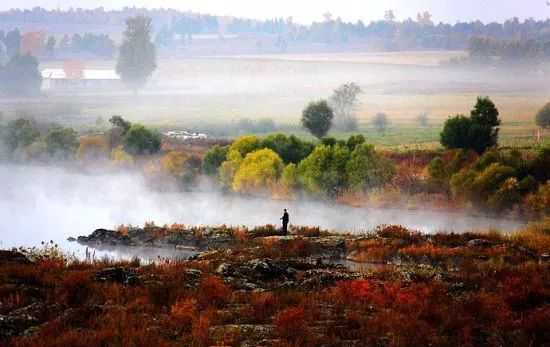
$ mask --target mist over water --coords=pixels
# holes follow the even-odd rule
[[[211,190],[207,192],[160,192],[149,189],[144,178],[140,174],[128,172],[101,172],[85,173],[72,169],[48,166],[30,166],[0,165],[0,248],[40,246],[41,241],[52,241],[67,251],[81,254],[85,248],[65,240],[70,236],[87,235],[97,228],[112,228],[121,224],[143,225],[145,221],[153,221],[158,225],[177,222],[187,225],[243,225],[250,226],[280,223],[279,219],[283,208],[288,208],[291,218],[291,224],[319,226],[323,228],[345,231],[365,231],[382,224],[400,224],[429,234],[440,230],[460,232],[476,229],[484,230],[493,227],[510,232],[522,226],[519,221],[475,217],[458,214],[416,210],[404,210],[361,208],[330,204],[325,202],[281,201],[257,198],[250,198]]]

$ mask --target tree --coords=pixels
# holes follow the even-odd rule
[[[39,93],[42,81],[41,73],[38,70],[38,62],[36,58],[28,54],[22,55],[17,53],[11,57],[11,58],[4,66],[0,68],[0,92],[11,95],[31,95]]]
[[[200,172],[200,168],[201,164],[200,159],[194,156],[190,156],[181,151],[172,151],[165,156],[162,160],[161,163],[163,171],[176,178],[181,184],[186,185],[193,184]]]
[[[18,29],[16,27],[15,29],[11,31],[6,34],[5,42],[7,50],[7,54],[9,58],[10,57],[15,54],[20,52],[21,42],[21,35]]]
[[[298,163],[309,155],[315,147],[313,143],[302,141],[294,135],[286,136],[281,133],[267,136],[262,142],[261,147],[270,149],[277,153],[283,160],[286,164],[291,163]]]
[[[481,154],[488,148],[497,145],[500,121],[498,110],[492,101],[487,97],[478,97],[477,102],[472,111],[470,117],[460,115],[450,118],[445,122],[443,130],[440,135],[440,140],[443,146],[449,149],[455,148],[472,149]]]
[[[249,153],[254,151],[260,148],[260,143],[259,139],[255,136],[251,135],[246,135],[248,136],[243,136],[234,141],[229,148],[229,151],[235,151],[239,153],[243,158]]]
[[[469,133],[472,122],[470,118],[466,117],[463,115],[458,115],[449,118],[445,123],[442,131],[440,135],[440,141],[443,146],[448,149],[453,149],[458,148],[465,149],[470,148],[469,139]]]
[[[124,137],[130,128],[131,126],[131,122],[124,120],[120,115],[115,115],[110,118],[109,121],[113,127],[108,131],[109,147],[113,149],[121,145],[123,141]]]
[[[420,113],[416,118],[416,120],[420,126],[424,126],[423,127],[428,125],[429,118],[428,116],[428,112],[425,111],[425,112]]]
[[[119,52],[119,58],[116,67],[116,71],[121,77],[122,81],[129,85],[136,92],[139,87],[143,86],[150,77],[156,68],[156,56],[155,47],[151,40],[151,33],[152,29],[151,22],[151,18],[142,15],[126,18],[126,29],[123,33],[123,37]]]
[[[536,122],[537,125],[543,128],[547,128],[550,127],[550,102],[548,102],[545,106],[538,111],[535,118]]]
[[[25,54],[26,53],[36,56],[40,56],[44,49],[45,34],[41,31],[36,31],[35,30],[24,33],[21,39],[21,53]]]
[[[225,160],[227,156],[228,152],[228,146],[222,146],[215,145],[207,150],[203,159],[202,164],[202,169],[205,174],[212,176],[216,175],[220,166]]]
[[[10,152],[27,147],[33,143],[40,135],[36,122],[26,119],[15,119],[17,120],[10,121],[0,134],[2,137],[2,141],[6,146]]]
[[[282,160],[273,150],[264,148],[247,154],[242,163],[235,173],[233,183],[233,191],[251,193],[264,190],[274,184],[278,178],[280,178],[284,166]]]
[[[359,94],[363,92],[360,86],[354,83],[346,83],[335,89],[330,99],[330,104],[334,111],[335,119],[335,126],[345,131],[352,131],[357,130],[357,124],[356,111],[358,106],[358,102],[357,98]]]
[[[71,128],[55,128],[50,130],[44,140],[46,148],[50,155],[58,156],[66,159],[70,157],[79,147],[79,143],[76,131]]]
[[[124,147],[127,152],[131,154],[152,154],[156,153],[160,150],[161,146],[161,136],[156,132],[150,129],[139,123],[131,124],[131,126],[124,137]]]
[[[378,113],[374,116],[372,121],[378,132],[385,132],[388,124],[389,123],[387,115],[384,113]]]
[[[298,165],[299,177],[300,183],[309,191],[315,195],[334,198],[344,191],[348,184],[347,175],[347,164],[349,157],[349,151],[347,147],[338,145],[328,147],[323,145],[318,145],[313,152]]]
[[[301,120],[304,127],[310,131],[313,135],[319,139],[326,135],[331,126],[334,115],[333,111],[326,100],[322,100],[318,101],[310,102],[307,107],[303,111]]]
[[[50,58],[54,56],[55,50],[56,40],[54,36],[49,36],[46,42],[45,49],[45,54]]]
[[[496,146],[498,142],[499,126],[501,122],[499,118],[499,112],[494,103],[487,97],[478,97],[476,104],[471,112],[471,118],[473,122],[473,128],[470,130],[473,132],[474,148],[478,153],[484,152],[486,148]]]
[[[110,153],[108,142],[108,138],[106,136],[98,135],[93,135],[87,137],[80,140],[80,144],[77,153],[77,157],[82,160],[92,160],[96,161],[109,159]]]
[[[377,154],[373,145],[362,143],[357,145],[350,155],[350,157],[346,165],[347,175],[348,175],[349,185],[354,188],[364,190],[368,188],[376,187],[384,184],[388,182],[394,174],[395,170],[394,166],[390,160]]]

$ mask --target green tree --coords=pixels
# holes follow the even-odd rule
[[[320,139],[326,135],[331,126],[334,115],[333,111],[326,100],[321,100],[319,101],[314,101],[309,103],[307,107],[303,110],[301,119],[303,126],[307,129],[316,137]]]
[[[79,141],[77,137],[77,133],[74,129],[70,128],[54,128],[48,132],[44,140],[46,147],[47,152],[51,155],[58,156],[66,159],[70,157],[79,147]]]
[[[349,157],[349,150],[347,147],[338,145],[329,147],[322,145],[318,145],[313,152],[298,165],[298,169],[300,178],[299,181],[307,190],[315,195],[335,198],[346,189],[348,184],[347,175],[347,164]]]
[[[161,136],[157,132],[150,129],[139,123],[134,123],[130,128],[124,137],[124,147],[126,151],[131,154],[152,154],[156,153],[160,150],[161,146]]]
[[[264,148],[247,154],[234,176],[233,187],[233,191],[250,193],[262,191],[268,189],[280,177],[284,167],[282,159],[273,150]]]
[[[41,74],[38,70],[38,62],[36,58],[28,54],[21,55],[17,53],[2,67],[0,67],[0,92],[10,95],[34,95],[39,94],[42,82],[42,78]]]
[[[215,145],[207,150],[203,159],[202,164],[202,171],[206,174],[212,176],[216,175],[220,166],[225,160],[227,156],[229,148],[228,146],[222,146]]]
[[[497,145],[499,131],[498,127],[500,124],[499,113],[494,103],[487,97],[478,97],[476,104],[473,109],[469,118],[459,115],[448,119],[445,123],[440,138],[442,145],[449,149],[455,148],[472,149],[479,153],[483,153],[486,149]]]
[[[39,138],[40,134],[36,122],[26,119],[17,119],[9,122],[5,128],[3,128],[0,134],[2,137],[2,141],[6,146],[9,152],[11,153],[15,151],[29,146]]]
[[[113,149],[121,145],[123,142],[124,137],[130,128],[131,126],[131,122],[125,120],[119,115],[114,115],[109,120],[112,126],[108,133],[109,145],[110,148]]]
[[[499,126],[501,122],[499,116],[499,112],[494,103],[487,97],[478,97],[476,104],[471,112],[471,116],[473,128],[471,130],[471,139],[474,143],[474,149],[479,153],[483,153],[487,148],[496,146],[498,142]]]
[[[357,145],[351,153],[348,161],[346,167],[349,183],[352,188],[357,189],[365,190],[369,188],[380,186],[387,183],[391,178],[395,172],[395,168],[392,162],[388,159],[377,154],[373,145],[363,143]]]
[[[121,76],[122,81],[131,87],[136,93],[138,88],[142,87],[151,76],[156,68],[156,55],[154,43],[151,40],[151,33],[152,29],[151,22],[151,18],[142,15],[126,18],[126,29],[123,33],[123,37],[119,52],[119,56],[115,71]]]
[[[309,142],[303,141],[294,135],[287,136],[281,133],[267,136],[261,143],[261,147],[270,149],[277,153],[282,158],[285,163],[298,163],[310,154],[313,150],[315,146]]]
[[[469,133],[472,123],[471,119],[462,115],[458,115],[449,118],[445,123],[442,131],[440,135],[440,141],[443,146],[448,149],[470,149],[471,147],[469,141]]]
[[[378,113],[374,116],[372,121],[378,132],[385,132],[389,122],[388,117],[385,113]]]
[[[546,105],[537,112],[535,119],[537,125],[543,128],[549,128],[550,126],[550,103],[549,101]]]
[[[330,99],[330,104],[334,111],[335,118],[334,121],[334,125],[338,128],[345,131],[352,131],[357,130],[357,120],[356,113],[358,106],[358,95],[363,92],[360,86],[354,83],[347,83],[340,86],[332,92],[333,94]]]

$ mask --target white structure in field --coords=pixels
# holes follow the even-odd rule
[[[164,134],[164,135],[171,138],[178,139],[186,140],[195,139],[208,139],[207,135],[195,132],[196,133],[190,133],[186,131],[170,131]]]
[[[88,69],[84,69],[82,77],[77,79],[67,79],[63,69],[55,68],[47,68],[41,71],[43,80],[42,87],[43,90],[64,90],[68,91],[75,90],[97,90],[112,89],[122,87],[120,76],[116,74],[115,70],[110,70]]]

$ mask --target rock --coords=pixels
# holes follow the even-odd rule
[[[0,264],[14,262],[12,263],[26,264],[30,264],[31,262],[23,253],[15,251],[7,250],[0,250]]]
[[[47,318],[47,314],[58,310],[60,308],[54,306],[48,307],[42,302],[36,302],[27,306],[16,309],[10,312],[6,315],[0,315],[0,338],[5,337],[21,335],[30,329],[44,322]]]
[[[540,257],[541,261],[545,262],[550,261],[550,253],[542,253]]]
[[[76,240],[77,239],[73,237],[69,237],[68,236],[67,241],[71,242],[75,242]]]
[[[96,279],[103,282],[116,282],[116,283],[133,285],[139,283],[139,278],[137,274],[133,269],[125,267],[119,267],[115,268],[107,268],[100,271],[96,274]]]
[[[249,272],[247,274],[265,281],[277,278],[282,276],[285,272],[285,268],[280,264],[269,258],[263,259],[254,259],[249,261],[243,265],[244,272]]]
[[[490,241],[485,239],[473,239],[469,241],[468,241],[466,245],[468,247],[490,247],[494,244]]]
[[[216,274],[217,272],[218,274],[226,277],[235,275],[236,271],[235,267],[233,265],[226,263],[221,263],[216,270]]]

